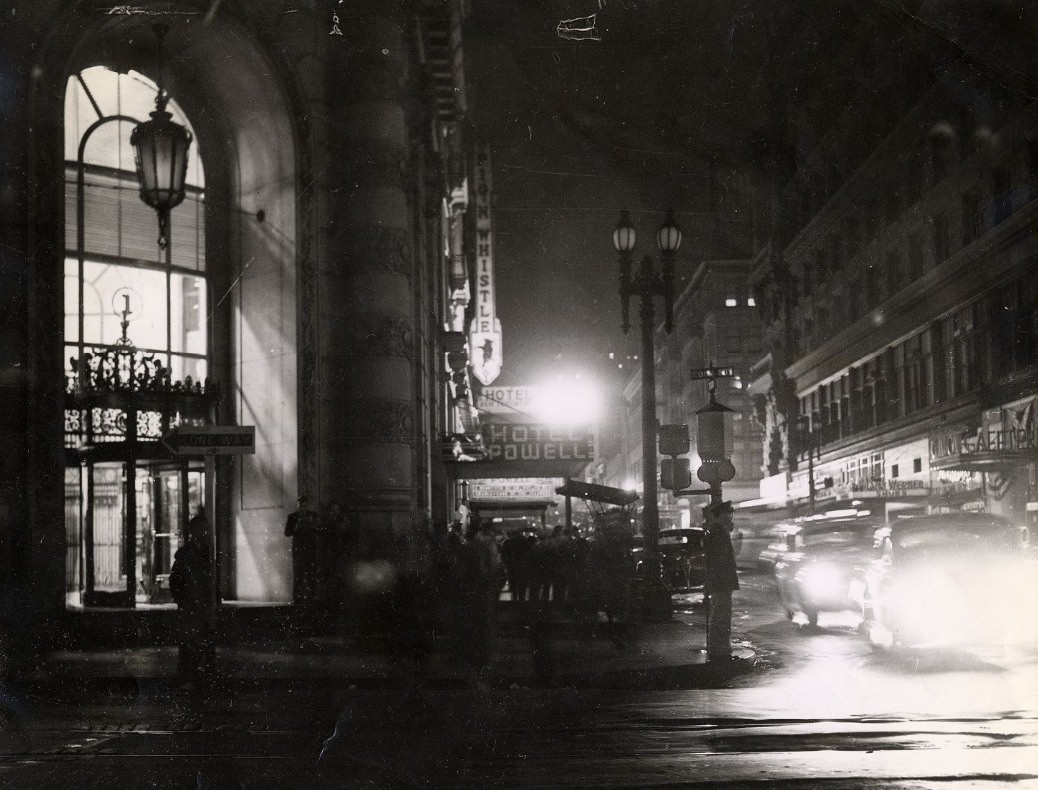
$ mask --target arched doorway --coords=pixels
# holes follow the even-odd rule
[[[168,575],[175,552],[182,543],[187,515],[206,504],[206,469],[202,459],[177,459],[162,438],[179,425],[211,422],[219,395],[209,381],[208,306],[211,302],[206,269],[204,173],[196,145],[188,150],[186,198],[172,213],[169,240],[158,240],[154,213],[137,198],[138,182],[130,140],[133,128],[149,113],[158,87],[141,74],[91,66],[69,77],[65,95],[66,252],[64,272],[64,342],[67,384],[65,402],[66,594],[69,605],[131,606],[169,602]],[[167,108],[182,127],[190,125],[173,99]]]
[[[299,311],[296,304],[313,285],[313,268],[300,264],[296,241],[297,218],[315,211],[314,197],[297,200],[297,174],[309,158],[297,159],[296,139],[309,133],[290,70],[271,65],[272,55],[232,20],[172,29],[167,45],[178,52],[168,63],[164,79],[181,111],[177,121],[194,127],[198,180],[171,222],[171,261],[155,257],[156,214],[138,199],[131,154],[110,156],[154,103],[155,52],[135,41],[153,40],[145,16],[84,20],[71,10],[41,50],[44,66],[34,110],[39,121],[38,151],[36,181],[44,185],[37,197],[38,227],[49,231],[64,204],[64,256],[38,251],[42,287],[60,295],[62,277],[71,295],[59,344],[44,340],[34,351],[39,369],[64,372],[67,407],[60,418],[55,402],[39,402],[39,422],[49,427],[32,438],[40,458],[53,457],[54,440],[65,436],[64,519],[52,511],[34,527],[52,546],[64,537],[61,574],[56,556],[39,562],[46,570],[37,587],[53,605],[63,576],[64,603],[139,606],[165,601],[164,578],[186,520],[202,502],[214,527],[222,598],[261,601],[288,601],[291,587],[288,545],[281,535],[286,511],[297,492]],[[256,427],[256,456],[211,459],[171,457],[159,440],[184,420]],[[113,370],[129,358],[152,388],[131,398],[107,390],[101,359]],[[95,130],[86,149],[83,240],[77,239],[76,156],[66,153],[93,123],[112,116]],[[87,72],[106,73],[123,87],[112,108],[82,86]],[[85,120],[73,123],[61,112],[68,85]],[[53,475],[40,466],[38,480],[53,491]],[[220,382],[221,399],[204,384],[206,377]],[[129,290],[129,305],[115,294],[124,285]],[[130,114],[135,93],[147,101]],[[172,397],[168,385],[189,380]],[[87,375],[87,358],[101,366]]]

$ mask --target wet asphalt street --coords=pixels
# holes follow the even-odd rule
[[[853,788],[864,787],[928,788],[1038,786],[1038,660],[1032,648],[882,654],[873,652],[856,633],[857,624],[850,615],[823,615],[817,628],[786,620],[765,578],[750,576],[735,600],[734,636],[751,644],[758,655],[756,668],[702,688],[646,691],[635,688],[547,687],[515,683],[479,696],[453,685],[428,688],[415,698],[398,689],[288,683],[240,684],[204,702],[160,684],[142,684],[134,694],[114,690],[73,700],[27,699],[0,731],[0,788],[156,788],[659,788],[728,786]],[[680,601],[677,617],[698,634],[703,613],[692,595]]]

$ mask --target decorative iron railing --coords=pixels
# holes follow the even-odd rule
[[[72,357],[66,375],[65,408],[65,447],[79,449],[93,445],[126,442],[157,442],[177,425],[211,423],[220,395],[219,386],[210,380],[195,381],[189,375],[182,380],[173,380],[171,371],[158,354],[141,351],[126,342],[112,346],[86,347],[81,357]]]

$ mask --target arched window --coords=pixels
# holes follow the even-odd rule
[[[156,213],[141,201],[130,138],[135,123],[127,119],[146,120],[154,105],[156,85],[136,72],[120,74],[103,67],[92,67],[70,77],[65,100],[66,242],[65,285],[65,327],[66,359],[81,357],[84,346],[113,346],[120,341],[125,309],[128,336],[136,348],[163,356],[173,379],[203,380],[208,374],[207,343],[204,214],[204,175],[195,143],[190,147],[185,201],[172,211],[169,248],[164,252],[159,246]],[[167,108],[177,123],[191,127],[172,99]],[[82,206],[78,205],[77,178],[82,165],[84,182]],[[79,255],[79,216],[82,220],[83,251]]]
[[[70,76],[65,92],[65,188],[64,341],[66,373],[66,592],[70,605],[170,605],[168,574],[188,517],[205,503],[206,469],[201,458],[180,457],[162,442],[173,427],[210,420],[216,395],[204,383],[209,375],[209,293],[206,270],[204,212],[204,176],[196,144],[189,151],[186,198],[170,215],[168,244],[160,246],[157,214],[141,200],[130,132],[153,111],[158,87],[143,75],[95,66]],[[173,99],[166,108],[176,122],[189,128],[189,123]]]

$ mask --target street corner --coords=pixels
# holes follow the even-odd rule
[[[724,687],[738,680],[748,681],[762,666],[757,651],[747,644],[735,645],[726,655],[708,656],[705,649],[698,650],[693,663],[661,666],[646,673],[650,688],[654,690],[686,690]]]

